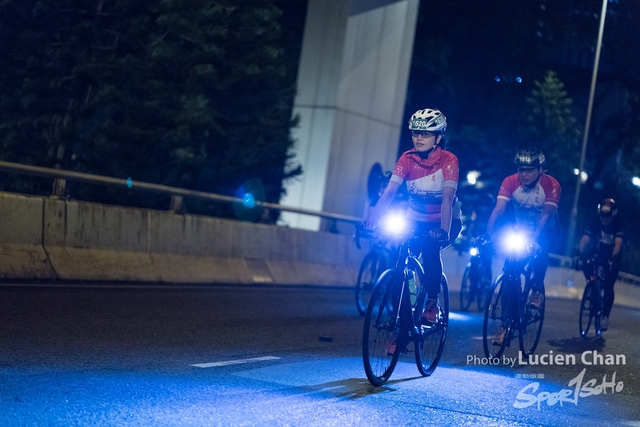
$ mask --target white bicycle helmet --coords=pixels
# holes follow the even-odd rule
[[[545,161],[545,157],[541,150],[534,148],[526,148],[522,149],[516,153],[514,161],[517,167],[524,166],[528,166],[539,167],[543,165]]]
[[[446,129],[447,125],[446,117],[437,109],[424,109],[418,111],[411,116],[409,123],[409,130],[418,130],[444,133]]]

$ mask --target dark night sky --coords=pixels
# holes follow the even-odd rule
[[[495,121],[495,109],[487,106],[503,105],[507,120],[510,112],[519,111],[533,87],[533,81],[540,80],[548,69],[556,71],[573,99],[576,116],[584,120],[593,67],[601,6],[600,0],[576,1],[572,0],[544,1],[487,0],[482,2],[472,1],[422,2],[416,35],[412,73],[409,82],[406,117],[425,104],[436,105],[447,112],[453,122],[474,124],[482,126]],[[635,85],[640,84],[640,33],[637,29],[637,23],[640,18],[640,1],[609,1],[598,78],[599,82],[614,79],[630,80]],[[444,61],[446,65],[436,69],[429,69],[428,62]],[[447,52],[444,60],[436,50]],[[521,83],[514,82],[516,77],[521,77]],[[420,66],[420,62],[427,62],[427,66]],[[496,82],[495,77],[501,77],[500,83]]]

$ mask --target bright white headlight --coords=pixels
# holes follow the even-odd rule
[[[507,249],[511,251],[520,252],[526,250],[527,240],[524,234],[517,233],[511,233],[506,236],[505,242]]]
[[[400,213],[392,213],[384,216],[382,223],[382,227],[385,232],[395,234],[403,232],[407,227],[406,220],[404,214]]]
[[[470,255],[473,256],[477,256],[479,253],[479,251],[477,247],[471,247],[469,251]]]

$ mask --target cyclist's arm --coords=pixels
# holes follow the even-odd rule
[[[614,241],[614,246],[611,258],[615,258],[619,256],[621,253],[624,240],[622,237],[616,237]]]
[[[495,231],[494,229],[495,225],[498,220],[504,213],[508,204],[509,200],[502,198],[498,198],[495,206],[489,218],[487,226],[487,233],[492,237]]]
[[[441,219],[441,228],[449,234],[451,225],[452,213],[452,207],[456,189],[451,186],[444,186],[442,192]]]
[[[590,236],[588,234],[584,234],[581,238],[581,239],[579,243],[579,254],[584,255],[587,251],[589,247],[591,240]]]
[[[543,205],[541,214],[537,224],[534,237],[537,242],[539,239],[546,230],[546,227],[549,221],[556,210],[556,206],[549,203]]]
[[[401,185],[400,183],[394,181],[390,181],[377,203],[375,207],[369,216],[366,221],[366,225],[367,229],[373,229],[382,215],[388,208],[394,200]]]

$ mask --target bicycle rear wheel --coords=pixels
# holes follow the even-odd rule
[[[477,289],[476,294],[478,310],[482,313],[484,311],[488,302],[489,297],[489,293],[491,286],[491,277],[484,271],[485,267],[481,262],[479,269],[482,273],[479,276],[478,280],[480,283]]]
[[[489,297],[490,285],[490,281],[486,284],[481,284],[481,285],[476,292],[476,301],[479,311],[482,312],[484,311],[488,302]]]
[[[468,311],[471,303],[474,299],[476,295],[477,284],[472,280],[473,276],[477,276],[477,274],[472,274],[472,266],[470,262],[465,269],[462,280],[460,294],[460,309],[463,311]]]
[[[485,309],[483,328],[483,344],[485,356],[489,358],[493,358],[500,357],[504,351],[510,339],[512,325],[511,302],[511,294],[505,281],[505,277],[501,274],[495,281],[490,290],[488,298],[488,303]],[[504,337],[501,343],[493,345],[494,339],[502,328],[504,331]]]
[[[405,335],[401,329],[400,323],[396,314],[399,307],[399,289],[402,280],[394,270],[387,270],[380,277],[374,288],[370,298],[365,316],[363,335],[363,361],[365,372],[370,383],[376,386],[380,386],[389,379],[396,365],[400,352],[405,344],[403,340]]]
[[[384,258],[381,254],[372,251],[367,254],[361,263],[356,284],[355,290],[356,306],[360,314],[364,317],[373,288],[380,273],[385,270],[384,262]]]
[[[520,348],[525,355],[529,355],[533,354],[539,342],[544,320],[545,308],[546,302],[544,288],[542,290],[542,301],[539,307],[531,304],[531,300],[532,296],[535,291],[532,287],[527,286],[526,292],[526,296],[521,317],[519,340]]]
[[[416,362],[419,372],[424,376],[428,376],[432,374],[437,367],[443,351],[448,327],[449,311],[450,307],[448,282],[444,274],[441,279],[440,292],[437,299],[439,310],[438,323],[429,326],[417,324],[421,335],[415,343],[415,352]],[[424,289],[423,295],[420,299],[419,310],[415,309],[418,317],[424,308],[426,301],[426,289]]]

